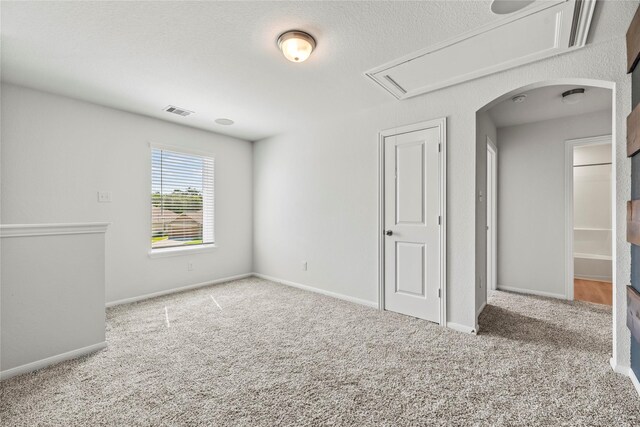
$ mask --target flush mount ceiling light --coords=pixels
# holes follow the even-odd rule
[[[584,98],[585,94],[585,88],[577,88],[575,89],[569,90],[562,93],[562,102],[569,105],[576,104]]]
[[[219,118],[215,120],[215,123],[222,125],[226,125],[226,126],[235,124],[234,123],[234,121],[230,119],[226,118]]]
[[[305,32],[296,30],[291,30],[280,35],[277,40],[277,45],[282,52],[286,59],[292,62],[303,62],[308,58],[316,46],[316,41],[311,35]]]
[[[524,102],[527,96],[526,94],[520,94],[513,97],[512,100],[515,103],[520,103]]]
[[[533,0],[494,0],[491,4],[491,11],[495,14],[501,15],[513,13],[522,9],[535,1]]]

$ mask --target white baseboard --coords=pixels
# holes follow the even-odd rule
[[[478,315],[482,313],[485,308],[487,304],[486,300],[481,306],[478,311]]]
[[[635,386],[637,393],[638,391],[638,396],[640,396],[640,381],[638,381],[638,377],[637,377],[635,372],[633,372],[633,369],[629,368],[629,378],[631,378],[631,383],[632,381],[634,388]]]
[[[18,375],[23,374],[47,367],[54,364],[68,360],[77,358],[100,350],[106,348],[107,344],[106,342],[103,342],[85,347],[60,354],[6,370],[0,372],[0,380],[7,379]]]
[[[566,296],[562,294],[559,294],[541,291],[535,290],[524,289],[520,288],[498,285],[496,290],[500,290],[512,292],[540,296],[566,300]]]
[[[476,329],[467,326],[452,322],[447,322],[446,327],[453,330],[464,333],[469,334],[476,334]]]
[[[608,276],[594,276],[580,275],[574,274],[575,279],[580,279],[592,281],[604,282],[611,283],[612,281],[612,277]]]
[[[473,333],[477,334],[480,329],[480,327],[478,321],[480,315],[486,307],[487,305],[487,301],[484,301],[483,303],[478,310],[476,314],[476,319],[475,332]]]
[[[616,373],[624,375],[629,377],[640,397],[640,382],[637,377],[635,373],[631,367],[623,366],[616,364],[614,358],[610,358],[610,364],[612,368]]]
[[[609,361],[612,368],[614,372],[625,375],[628,375],[630,368],[627,366],[618,365],[612,356]]]
[[[253,273],[254,276],[263,279],[282,284],[293,287],[312,292],[317,293],[339,299],[362,305],[373,308],[378,308],[378,303],[365,300],[330,291],[328,291],[314,287],[293,282],[257,273]]]
[[[629,367],[629,372],[628,374],[635,388],[639,395],[640,397],[640,382],[635,374],[635,372],[630,368]]]
[[[152,298],[171,294],[184,291],[191,290],[207,286],[251,277],[253,273],[246,273],[239,275],[231,276],[210,281],[198,283],[181,287],[174,288],[162,291],[151,293],[129,298],[108,302],[106,303],[106,307],[109,307],[136,302]]]

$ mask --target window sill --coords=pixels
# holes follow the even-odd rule
[[[218,247],[214,244],[208,244],[206,245],[201,245],[189,247],[179,247],[160,249],[151,249],[148,253],[149,258],[159,258],[175,256],[196,254],[197,253],[209,252],[214,250]]]

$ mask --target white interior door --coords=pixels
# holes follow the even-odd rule
[[[441,177],[439,152],[440,136],[440,127],[433,128],[384,137],[384,229],[385,233],[384,242],[384,309],[436,322],[440,321],[440,222],[440,181]]]

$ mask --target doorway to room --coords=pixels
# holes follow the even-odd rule
[[[577,299],[602,304],[612,304],[615,261],[615,201],[615,159],[612,138],[613,96],[610,88],[585,85],[576,80],[576,84],[568,83],[530,86],[500,97],[477,112],[477,149],[486,152],[486,164],[477,164],[477,180],[476,227],[477,245],[478,281],[476,291],[476,309],[478,316],[487,302],[487,293],[494,289],[569,300]]]
[[[380,309],[392,311],[446,325],[446,311],[446,236],[445,230],[446,188],[446,119],[439,119],[384,131],[379,134],[380,154],[379,174],[380,178],[379,245],[379,292]]]
[[[596,299],[584,294],[600,294],[599,304],[612,304],[611,324],[618,325],[625,314],[625,305],[619,294],[625,283],[618,283],[618,276],[625,268],[618,259],[616,250],[621,239],[619,225],[625,208],[619,197],[618,183],[625,180],[617,174],[626,166],[617,164],[616,155],[622,143],[616,135],[616,129],[620,124],[617,113],[615,85],[610,82],[577,78],[534,83],[502,94],[476,111],[476,123],[476,316],[478,320],[485,307],[500,302],[502,291],[522,293],[533,305],[535,297],[550,297],[565,300]],[[619,327],[612,327],[612,366],[619,366],[619,341],[625,337]],[[495,256],[491,255],[489,237],[491,233],[492,215],[486,200],[496,201],[494,230],[497,234]],[[495,166],[497,171],[494,184],[490,175],[491,159],[487,147],[487,136],[496,146]],[[584,290],[580,280],[596,282],[597,290]],[[491,262],[495,263],[495,292],[491,285]],[[600,151],[604,158],[588,158],[596,155],[588,150]],[[489,184],[498,187],[492,200]],[[591,309],[581,302],[574,308]],[[477,320],[478,330],[482,332],[483,324]],[[574,208],[574,185],[576,204]]]
[[[574,139],[566,142],[566,146],[567,220],[567,230],[573,230],[572,235],[568,235],[567,239],[571,246],[568,253],[574,255],[567,263],[568,298],[599,304],[612,305],[612,282],[613,274],[612,251],[612,233],[613,213],[611,208],[613,199],[612,148],[610,134],[600,137]]]

